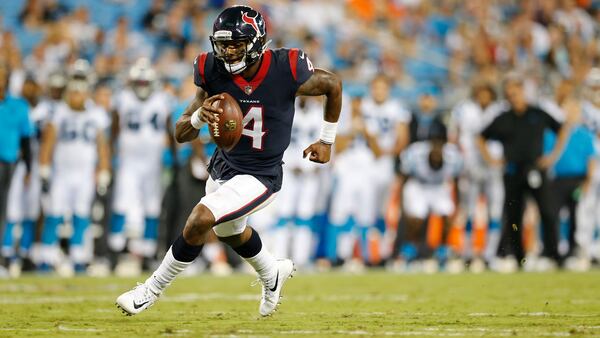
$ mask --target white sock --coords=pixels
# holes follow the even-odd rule
[[[500,229],[496,229],[488,231],[486,244],[484,254],[484,258],[489,261],[495,257],[497,252],[500,241],[501,234]]]
[[[274,242],[272,248],[273,254],[278,257],[288,257],[290,241],[289,235],[289,231],[287,225],[286,226],[274,229],[273,240]],[[263,244],[264,246],[264,241]]]
[[[473,258],[473,232],[467,232],[465,231],[463,247],[463,258],[465,259],[469,259]]]
[[[295,234],[292,255],[294,261],[298,266],[303,267],[308,266],[311,256],[313,247],[312,242],[312,231],[308,227],[303,226],[294,228]]]
[[[263,245],[260,251],[256,256],[248,258],[244,258],[254,269],[257,273],[262,281],[266,283],[271,284],[275,282],[272,277],[276,274],[276,260],[274,256],[268,251],[264,245]],[[272,285],[267,285],[267,287],[272,287]]]
[[[356,238],[353,232],[343,232],[338,235],[337,242],[337,253],[340,258],[345,261],[352,259],[354,251],[354,246]]]
[[[188,266],[193,262],[182,262],[175,259],[172,253],[172,246],[167,252],[160,265],[157,269],[146,281],[150,288],[152,292],[156,294],[160,294],[168,286],[169,286],[179,273],[180,273]]]

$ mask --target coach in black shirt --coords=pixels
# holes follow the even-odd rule
[[[512,255],[521,263],[524,256],[522,241],[522,224],[525,202],[525,195],[528,191],[535,200],[539,208],[543,229],[543,240],[544,248],[541,256],[557,261],[558,257],[557,219],[552,211],[552,201],[546,176],[546,170],[558,157],[568,134],[566,126],[562,128],[559,122],[542,110],[527,103],[525,96],[522,81],[519,77],[513,75],[508,77],[504,84],[505,95],[510,105],[509,110],[502,113],[482,132],[478,144],[484,158],[489,164],[497,165],[487,151],[484,140],[499,140],[504,146],[504,183],[505,193],[503,230],[498,253],[501,258]],[[547,128],[558,133],[559,137],[554,151],[549,155],[543,157],[543,144],[544,132]]]

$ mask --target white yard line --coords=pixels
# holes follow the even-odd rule
[[[56,328],[60,331],[71,332],[102,332],[106,331],[104,329],[90,328],[77,328],[69,327],[62,325],[60,325]]]
[[[111,296],[73,296],[69,297],[61,296],[39,296],[31,295],[28,297],[16,296],[0,297],[0,304],[23,304],[46,303],[75,303],[87,301],[95,301],[99,302],[114,301],[117,295]],[[350,301],[379,302],[387,300],[394,302],[407,301],[407,296],[399,294],[393,295],[338,295],[316,296],[287,296],[283,299],[301,302],[321,301],[330,302]],[[188,293],[170,296],[166,295],[160,299],[164,302],[192,302],[213,300],[232,301],[256,301],[260,299],[259,293],[237,294],[215,293]]]

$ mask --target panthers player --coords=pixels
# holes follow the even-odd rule
[[[482,158],[476,144],[476,140],[480,132],[486,124],[491,122],[502,110],[503,103],[496,102],[496,94],[494,88],[488,83],[476,83],[472,89],[472,97],[455,106],[451,114],[450,127],[451,137],[459,145],[464,157],[465,169],[459,184],[460,197],[465,208],[466,215],[464,255],[467,260],[472,258],[472,242],[471,237],[473,226],[473,222],[479,198],[484,194],[487,205],[488,215],[488,224],[486,245],[482,256],[488,262],[495,257],[500,238],[500,229],[504,196],[504,191],[502,179],[502,169],[498,167],[489,167]],[[502,145],[495,141],[488,141],[487,146],[490,152],[497,160],[502,158]],[[471,268],[475,271],[481,270],[485,265],[478,254],[471,263]]]
[[[351,116],[345,116],[340,126],[340,136],[336,146],[336,156],[334,166],[334,173],[336,182],[332,198],[329,221],[331,225],[327,236],[330,241],[327,256],[334,263],[338,257],[343,261],[345,269],[351,271],[359,271],[363,269],[365,261],[368,257],[368,250],[366,238],[368,231],[374,228],[377,217],[376,190],[372,187],[377,173],[372,169],[380,155],[375,135],[367,128],[361,105],[361,99],[357,97],[351,99],[350,105]],[[353,258],[354,248],[357,237],[360,239],[362,259]]]
[[[128,314],[137,314],[152,305],[163,291],[199,254],[211,228],[219,239],[229,245],[255,269],[263,285],[259,313],[263,316],[271,315],[279,303],[282,287],[293,271],[293,263],[288,259],[276,259],[263,245],[257,232],[246,225],[248,215],[267,205],[280,189],[282,178],[282,155],[290,141],[295,99],[298,95],[326,96],[324,119],[319,139],[304,150],[303,155],[318,163],[328,163],[335,137],[341,105],[342,88],[340,79],[332,73],[314,68],[306,53],[296,49],[267,49],[266,26],[262,15],[248,6],[236,6],[225,9],[215,20],[211,40],[214,52],[199,54],[194,65],[195,82],[198,87],[197,96],[176,124],[176,137],[179,142],[187,142],[196,138],[203,123],[217,123],[220,110],[211,104],[225,97],[219,93],[227,92],[237,100],[244,115],[242,137],[234,149],[228,152],[218,149],[211,159],[205,196],[190,214],[182,234],[174,242],[157,270],[142,284],[118,297],[116,304]]]
[[[600,208],[598,208],[600,201],[600,159],[596,159],[592,175],[592,179],[590,183],[585,185],[582,198],[579,205],[578,218],[578,227],[576,230],[576,241],[579,247],[578,259],[567,262],[572,270],[587,270],[590,266],[591,258],[600,259],[600,245],[595,234],[600,226]],[[600,148],[600,68],[592,68],[587,75],[584,82],[584,100],[582,104],[582,112],[585,125],[596,135],[595,142],[595,146],[597,153]]]
[[[171,101],[166,92],[158,89],[157,75],[147,59],[140,59],[131,67],[128,77],[129,86],[118,94],[114,101],[112,125],[112,140],[115,147],[114,153],[118,156],[118,166],[116,170],[111,231],[108,239],[110,248],[117,253],[124,249],[126,241],[124,230],[127,215],[132,215],[132,208],[142,207],[144,219],[144,227],[142,244],[140,248],[131,247],[132,251],[146,258],[154,257],[156,251],[162,194],[161,184],[162,154],[170,139],[169,135],[170,125]]]
[[[408,243],[403,251],[405,261],[410,261],[421,256],[425,259],[429,254],[428,248],[421,248],[420,252],[418,246],[420,241],[421,227],[425,225],[428,215],[434,213],[444,218],[444,224],[442,238],[442,245],[438,250],[438,258],[443,259],[447,258],[446,240],[450,224],[450,217],[454,212],[456,208],[452,198],[453,193],[452,186],[456,187],[456,180],[461,173],[463,164],[462,157],[456,145],[446,142],[446,130],[441,128],[437,128],[432,132],[430,141],[422,141],[414,143],[407,148],[401,155],[401,180],[403,184],[402,203],[403,216],[406,226],[406,238]]]
[[[65,101],[58,104],[44,128],[40,152],[40,173],[43,189],[49,192],[49,204],[44,208],[45,218],[41,241],[42,263],[44,267],[57,267],[59,255],[57,227],[70,215],[73,232],[71,236],[69,252],[73,269],[78,272],[84,271],[86,263],[91,259],[91,253],[86,250],[84,241],[90,221],[91,206],[96,186],[105,188],[110,181],[109,164],[109,149],[105,134],[108,124],[108,116],[104,110],[96,106],[89,100],[91,87],[89,80],[70,75],[65,94]]]
[[[322,107],[322,101],[318,98],[297,98],[296,112],[293,125],[290,144],[283,157],[285,179],[281,189],[277,208],[279,220],[276,226],[273,242],[275,255],[281,257],[291,256],[298,268],[308,268],[310,258],[314,250],[314,240],[312,234],[313,223],[318,200],[320,171],[321,167],[314,163],[302,160],[301,156],[304,145],[308,144],[318,136],[320,126]],[[292,233],[294,238],[289,238]]]
[[[66,83],[66,77],[63,71],[53,71],[48,78],[48,98],[43,100],[31,110],[31,119],[34,124],[34,129],[36,137],[32,139],[31,145],[32,153],[31,173],[27,180],[27,184],[23,184],[26,174],[25,164],[21,162],[17,167],[12,179],[9,196],[9,201],[7,211],[7,224],[3,241],[2,256],[13,258],[9,270],[14,275],[20,274],[21,267],[31,268],[32,264],[29,254],[35,237],[35,223],[39,217],[41,205],[40,195],[41,191],[41,184],[38,171],[39,144],[44,124],[52,118],[56,106],[61,101]],[[18,255],[15,256],[13,230],[19,223],[21,227],[21,234]]]
[[[409,125],[412,116],[401,101],[390,97],[391,81],[385,75],[379,74],[372,80],[370,95],[362,99],[360,108],[365,119],[365,125],[371,135],[378,135],[373,140],[371,146],[378,155],[372,168],[373,172],[373,182],[367,187],[374,190],[373,195],[376,199],[374,204],[377,209],[377,227],[381,231],[385,231],[384,216],[385,208],[391,192],[390,188],[395,179],[394,162],[404,148],[408,145],[410,136]],[[381,248],[383,257],[388,256],[388,245]],[[361,238],[366,242],[366,234],[362,233]]]

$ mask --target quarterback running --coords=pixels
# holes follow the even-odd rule
[[[342,98],[342,85],[338,76],[313,66],[307,55],[299,49],[268,49],[265,21],[260,13],[245,5],[226,8],[215,20],[211,37],[213,52],[199,54],[194,63],[194,82],[198,87],[196,97],[177,122],[175,136],[178,142],[190,142],[198,136],[198,131],[205,123],[216,124],[222,111],[213,104],[226,98],[222,93],[227,93],[237,101],[243,114],[241,138],[232,150],[218,149],[211,159],[205,195],[191,212],[181,235],[174,241],[157,270],[143,283],[117,297],[117,304],[126,314],[133,315],[141,312],[154,304],[166,287],[199,255],[210,231],[214,231],[219,240],[227,244],[253,267],[262,283],[262,295],[259,308],[260,315],[268,316],[276,310],[284,284],[294,271],[292,260],[275,258],[263,245],[257,232],[247,225],[248,215],[262,208],[274,199],[282,184],[282,156],[290,141],[296,96],[325,96],[324,113],[319,139],[304,150],[303,155],[313,162],[325,163],[330,160],[332,143],[334,143]]]

